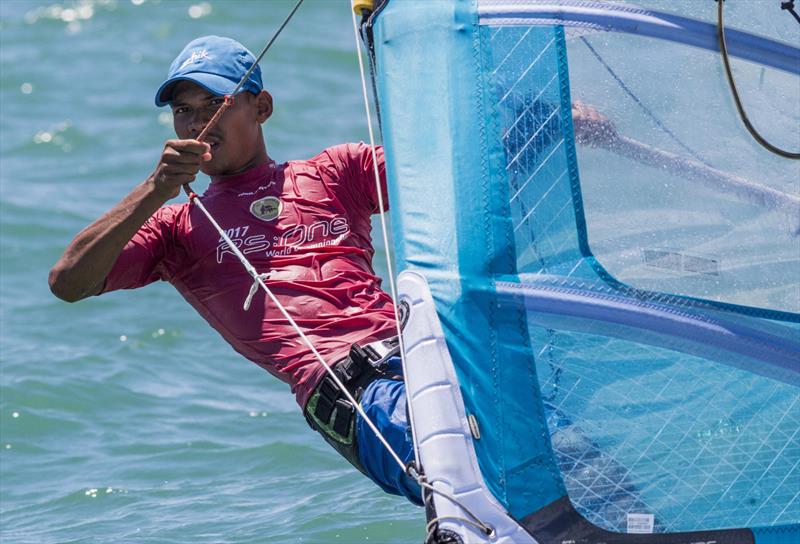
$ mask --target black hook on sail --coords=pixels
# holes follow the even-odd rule
[[[361,17],[360,26],[360,35],[362,40],[365,45],[368,55],[370,79],[379,132],[382,130],[381,114],[375,75],[376,73],[376,56],[374,42],[373,25],[375,18],[386,5],[389,0],[352,0],[352,7],[357,16]]]

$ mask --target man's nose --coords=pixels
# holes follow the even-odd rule
[[[188,127],[191,134],[196,135],[200,133],[207,124],[210,119],[211,115],[206,108],[197,108],[193,113],[190,119]]]

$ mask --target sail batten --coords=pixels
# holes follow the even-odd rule
[[[515,2],[507,0],[480,0],[477,6],[481,25],[529,26],[534,25],[559,25],[586,30],[610,31],[630,33],[717,51],[716,27],[710,23],[669,13],[627,5],[579,0],[562,0],[558,2]],[[726,34],[730,55],[794,74],[800,74],[800,49],[787,43],[762,37],[731,28]]]

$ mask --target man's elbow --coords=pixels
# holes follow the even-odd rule
[[[70,286],[67,278],[68,274],[62,267],[57,264],[51,270],[48,277],[48,281],[51,292],[58,298],[67,302],[73,303],[86,298],[87,294],[82,293],[78,290]]]

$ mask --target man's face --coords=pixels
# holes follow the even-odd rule
[[[204,140],[211,146],[212,159],[203,165],[202,171],[208,175],[223,175],[237,173],[251,166],[260,154],[264,153],[264,145],[260,126],[271,113],[271,100],[265,91],[261,97],[248,92],[240,93],[234,97],[234,104],[227,109]],[[171,104],[174,128],[179,139],[196,139],[208,122],[224,101],[224,97],[211,94],[201,86],[188,81],[180,81],[175,87]]]

